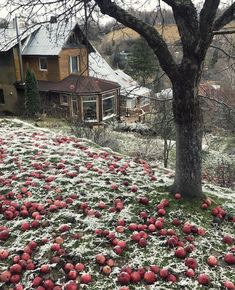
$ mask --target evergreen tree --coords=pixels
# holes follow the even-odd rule
[[[26,73],[25,90],[25,102],[26,114],[29,116],[34,116],[38,113],[40,112],[40,97],[39,93],[38,84],[34,73],[29,69],[28,68]]]
[[[130,55],[128,59],[127,70],[125,71],[129,74],[142,85],[146,84],[148,80],[150,80],[155,77],[157,64],[157,59],[152,50],[147,44],[145,40],[142,38],[138,38],[132,47],[130,51]]]

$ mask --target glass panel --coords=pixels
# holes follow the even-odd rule
[[[106,117],[107,117],[114,114],[116,112],[115,107],[116,107],[115,104],[115,98],[114,96],[112,97],[108,97],[110,98],[103,99],[103,116]]]
[[[61,104],[66,105],[68,105],[68,96],[66,95],[61,95]]]
[[[40,65],[40,70],[47,70],[47,58],[41,58],[39,59]]]
[[[92,101],[86,102],[83,101],[83,112],[84,120],[97,120],[97,106],[96,101]]]
[[[73,56],[71,57],[70,58],[70,63],[71,71],[72,73],[76,73],[80,70],[78,69],[79,67],[79,60],[78,56]]]
[[[77,116],[78,115],[78,111],[77,100],[72,100],[72,112],[73,116]]]
[[[4,94],[3,89],[0,89],[0,104],[5,104]]]

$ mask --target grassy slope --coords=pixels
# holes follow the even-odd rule
[[[125,40],[135,39],[139,37],[139,36],[140,35],[131,29],[126,27],[121,29],[112,31],[106,35],[104,41],[109,42],[119,42]],[[173,44],[180,39],[177,27],[173,24],[169,25],[162,26],[160,25],[155,26],[157,30],[163,37],[166,41],[167,43],[172,44]],[[235,24],[235,22],[233,22],[225,26],[227,29],[234,28]]]
[[[203,236],[192,234],[195,246],[195,250],[187,256],[197,258],[198,264],[196,275],[205,271],[211,278],[211,283],[206,289],[222,289],[222,284],[225,279],[235,280],[234,268],[230,267],[223,262],[223,257],[233,245],[225,245],[222,241],[223,235],[234,235],[234,224],[225,220],[219,225],[212,223],[213,218],[208,210],[202,210],[199,203],[193,203],[189,201],[177,201],[171,197],[163,190],[164,186],[158,180],[162,179],[160,172],[156,172],[157,181],[153,180],[151,170],[145,162],[136,163],[130,158],[111,153],[84,141],[72,138],[63,137],[50,132],[43,131],[12,121],[0,121],[1,133],[1,149],[0,178],[1,184],[0,193],[2,206],[4,197],[10,191],[14,192],[14,198],[9,200],[18,204],[17,208],[27,205],[26,200],[32,203],[27,207],[28,211],[37,211],[38,204],[43,205],[43,211],[39,213],[43,219],[39,221],[39,227],[24,231],[20,229],[22,222],[28,222],[32,225],[33,218],[31,214],[25,217],[19,216],[12,220],[6,220],[4,212],[0,213],[0,224],[7,226],[10,230],[10,237],[5,241],[0,241],[0,249],[8,249],[10,253],[9,258],[0,262],[1,270],[7,270],[12,263],[12,259],[16,254],[21,255],[22,251],[29,242],[33,240],[37,242],[38,246],[32,253],[31,258],[35,266],[35,270],[23,270],[20,281],[25,285],[25,289],[32,289],[32,279],[39,274],[41,265],[47,263],[51,268],[51,274],[41,275],[44,279],[53,279],[57,284],[62,285],[67,281],[66,273],[63,269],[66,262],[76,263],[81,261],[86,267],[85,272],[92,274],[93,282],[89,284],[88,289],[120,289],[116,279],[122,266],[127,265],[135,269],[142,266],[146,268],[155,263],[161,267],[168,267],[178,278],[178,283],[173,284],[159,278],[154,285],[147,285],[143,282],[137,285],[131,285],[130,289],[199,289],[197,278],[189,279],[184,275],[186,268],[183,260],[174,257],[174,249],[165,246],[167,237],[158,237],[159,230],[152,233],[148,230],[147,247],[142,248],[130,238],[132,233],[128,228],[129,223],[146,224],[146,220],[139,217],[140,211],[146,211],[149,217],[159,218],[155,206],[160,203],[162,199],[167,198],[170,202],[170,206],[166,208],[166,212],[164,224],[164,229],[173,229],[179,238],[185,242],[185,246],[190,243],[185,240],[186,236],[182,231],[182,223],[189,222],[200,228],[205,228],[207,233]],[[114,247],[105,236],[94,234],[97,228],[114,233],[119,219],[124,219],[126,223],[123,233],[116,233],[117,239],[126,241],[127,245],[120,256],[114,252]],[[99,252],[115,260],[115,264],[110,275],[106,276],[101,273],[102,269],[95,263],[95,257]],[[62,236],[65,242],[60,246],[65,252],[61,254],[59,263],[52,263],[51,257],[60,255],[50,250],[57,236]],[[211,208],[217,204],[222,204],[230,212],[234,214],[234,202],[212,196],[213,204]],[[219,266],[212,268],[206,264],[207,257],[212,254],[216,255],[219,260]],[[149,198],[149,203],[146,207],[138,202],[139,196],[145,196]],[[119,197],[125,207],[121,211],[113,209]],[[181,225],[177,227],[172,225],[172,219],[177,217],[181,220]],[[62,224],[68,224],[69,230],[63,233],[59,229]],[[100,209],[98,205],[101,200],[106,204],[106,208]],[[11,285],[2,283],[2,289],[10,289]],[[88,210],[82,210],[81,204],[88,203]],[[137,193],[131,190],[133,185],[137,185]],[[57,205],[57,210],[51,211],[51,205]],[[44,244],[41,240],[46,237],[49,241]],[[26,193],[21,192],[23,187],[28,188]],[[61,205],[58,200],[62,201]]]

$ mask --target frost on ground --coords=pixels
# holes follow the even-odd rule
[[[234,199],[225,199],[220,207],[215,204],[218,200],[215,194],[211,199],[204,202],[204,210],[201,204],[192,204],[180,199],[175,199],[159,191],[167,177],[162,177],[160,170],[155,173],[143,159],[135,162],[130,158],[99,148],[84,140],[59,135],[46,130],[40,130],[18,121],[0,120],[0,289],[7,289],[77,289],[123,289],[156,289],[234,289],[223,287],[226,281],[234,282],[235,278],[234,261],[235,257],[234,236]],[[209,256],[214,256],[217,262],[214,266],[208,264],[207,260]],[[192,258],[197,264],[196,268],[187,264],[188,258]],[[163,276],[164,270],[168,274]]]

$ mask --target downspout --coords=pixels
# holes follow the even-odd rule
[[[19,63],[20,65],[20,82],[23,83],[24,83],[24,74],[23,69],[22,52],[22,48],[20,36],[19,32],[18,21],[17,16],[15,16],[15,21],[16,31],[18,46]]]

